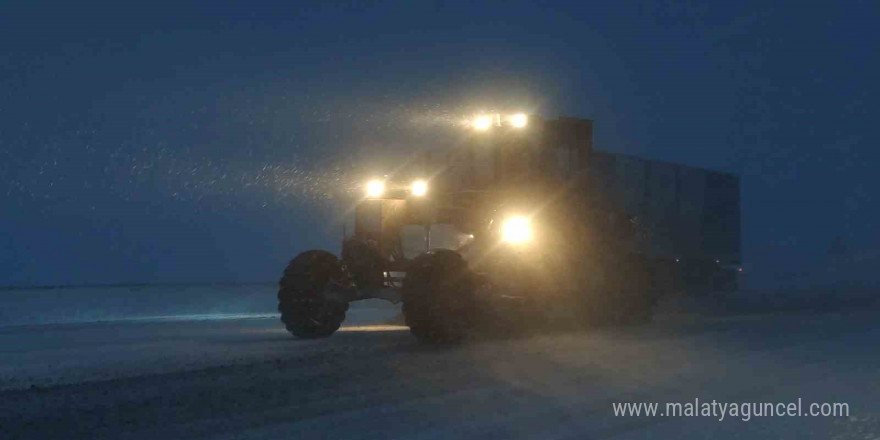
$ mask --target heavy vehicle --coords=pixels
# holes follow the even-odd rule
[[[659,296],[676,291],[705,291],[735,288],[739,259],[739,182],[736,176],[592,150],[593,121],[571,118],[548,120],[525,114],[476,116],[465,141],[443,151],[423,154],[393,174],[367,182],[363,199],[356,205],[354,235],[343,237],[340,257],[319,249],[299,253],[285,269],[278,291],[280,318],[292,335],[302,338],[328,337],[340,327],[350,302],[374,297],[401,302],[405,322],[419,339],[429,342],[458,342],[481,328],[514,330],[563,325],[646,322]]]

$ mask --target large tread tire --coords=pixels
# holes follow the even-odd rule
[[[298,338],[309,339],[327,337],[333,334],[343,322],[348,308],[348,303],[330,301],[321,297],[321,293],[332,280],[340,278],[342,272],[337,258],[328,252],[317,250],[311,250],[299,254],[288,264],[279,283],[278,300],[278,309],[281,314],[281,320],[289,332]]]
[[[458,253],[446,250],[436,250],[427,252],[414,259],[404,280],[401,292],[405,322],[412,332],[420,341],[433,344],[458,343],[465,340],[473,326],[476,312],[476,302],[474,298],[474,278],[468,269],[467,264]]]

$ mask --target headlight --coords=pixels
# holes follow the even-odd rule
[[[377,198],[382,197],[385,191],[385,185],[384,181],[376,179],[378,180],[372,180],[367,183],[365,188],[366,196],[369,198]]]
[[[493,122],[492,116],[487,115],[483,115],[475,118],[471,125],[478,131],[483,131],[488,130],[491,126]]]
[[[532,229],[528,218],[520,216],[512,216],[504,221],[501,231],[503,240],[510,243],[522,243],[530,241],[532,238]]]
[[[413,196],[420,197],[426,195],[428,188],[427,182],[423,180],[417,180],[412,183],[410,187],[410,191]]]
[[[528,123],[528,115],[520,113],[509,116],[509,120],[510,124],[515,128],[524,128]]]

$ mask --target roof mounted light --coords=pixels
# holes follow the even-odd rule
[[[427,182],[423,180],[416,180],[411,184],[410,188],[410,192],[413,196],[420,197],[427,195],[428,187]]]
[[[523,113],[517,113],[509,117],[509,122],[512,127],[517,128],[525,128],[528,124],[528,116]]]

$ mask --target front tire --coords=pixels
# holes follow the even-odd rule
[[[330,301],[323,297],[322,293],[333,280],[341,278],[342,272],[337,258],[328,252],[317,250],[302,252],[289,263],[279,283],[278,300],[278,309],[281,314],[281,320],[289,332],[299,338],[310,339],[330,336],[338,329],[345,318],[348,303]]]
[[[421,342],[434,343],[455,343],[463,341],[474,324],[476,305],[474,297],[474,279],[462,257],[453,251],[443,250],[436,250],[425,253],[414,259],[403,282],[401,294],[403,301],[403,311],[406,325],[410,326],[410,330]]]

